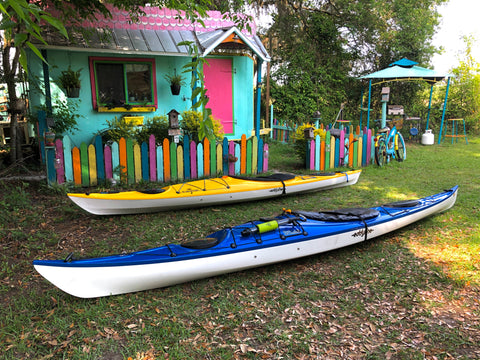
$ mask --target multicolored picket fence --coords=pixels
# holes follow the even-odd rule
[[[78,147],[73,146],[69,137],[56,140],[54,146],[45,146],[48,180],[49,184],[71,182],[80,186],[94,186],[106,180],[131,184],[142,181],[161,182],[179,181],[219,175],[250,175],[268,171],[268,144],[264,144],[262,139],[255,137],[247,139],[244,134],[239,142],[229,141],[225,138],[221,143],[211,142],[207,139],[197,144],[184,135],[183,141],[177,144],[166,139],[158,145],[154,136],[150,135],[148,143],[136,144],[130,139],[121,138],[119,142],[115,142],[111,145],[104,145],[100,136],[95,137],[93,143],[89,145],[83,143]]]
[[[318,135],[312,140],[307,140],[306,164],[306,168],[312,170],[321,171],[344,166],[349,167],[357,167],[368,166],[374,162],[374,136],[372,136],[372,130],[364,128],[361,132],[359,126],[354,130],[353,125],[340,130],[336,129],[326,131],[324,140]]]
[[[276,119],[273,119],[273,122],[271,126],[271,138],[278,141],[282,142],[287,143],[294,140],[295,128],[293,128],[288,125],[284,122],[280,121]]]

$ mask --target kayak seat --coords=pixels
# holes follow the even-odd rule
[[[383,207],[396,208],[414,207],[418,205],[420,203],[419,200],[402,200],[404,201],[399,201],[386,204],[383,205]]]
[[[182,247],[193,249],[205,249],[213,247],[218,244],[220,240],[216,238],[205,238],[201,239],[195,239],[186,241],[182,243],[181,244]]]
[[[166,189],[148,189],[144,190],[139,190],[138,192],[145,194],[152,194],[150,195],[158,194],[166,191],[164,190]]]
[[[331,211],[314,212],[306,211],[295,211],[294,214],[304,216],[309,219],[322,221],[333,222],[357,221],[362,220],[366,220],[371,219],[376,217],[380,214],[378,210],[369,208],[348,208],[346,209],[342,209]]]
[[[206,238],[187,240],[179,244],[183,247],[191,249],[207,249],[213,247],[217,245],[224,240],[231,231],[228,229],[223,229],[211,234]]]
[[[284,181],[294,179],[296,175],[292,174],[282,173],[275,173],[273,174],[264,176],[252,177],[234,176],[230,176],[230,177],[243,180],[258,181]]]

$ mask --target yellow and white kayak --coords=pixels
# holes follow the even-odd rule
[[[312,191],[336,188],[356,184],[362,170],[351,170],[351,171],[302,175],[278,173],[268,176],[252,177],[242,177],[224,176],[220,178],[197,180],[180,184],[172,185],[157,189],[142,191],[105,192],[97,193],[71,193],[67,194],[73,202],[85,210],[96,215],[116,215],[165,211],[176,209],[206,206],[237,202],[257,200]]]

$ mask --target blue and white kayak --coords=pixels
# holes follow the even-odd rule
[[[217,231],[203,239],[187,241],[181,244],[171,244],[151,249],[131,253],[91,259],[76,259],[70,255],[64,260],[35,260],[33,264],[36,270],[49,281],[62,290],[72,295],[83,298],[99,297],[140,291],[173,285],[189,281],[266,265],[324,252],[347,246],[374,238],[398,229],[429,216],[446,210],[453,206],[456,200],[458,185],[438,194],[415,200],[402,201],[371,208],[358,208],[316,212],[306,211],[287,211],[272,219],[262,219]]]

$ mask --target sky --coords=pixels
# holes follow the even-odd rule
[[[434,45],[438,46],[442,45],[445,49],[444,54],[433,56],[432,63],[435,70],[447,72],[452,68],[457,67],[459,63],[458,53],[465,50],[465,45],[462,39],[463,35],[473,35],[476,40],[476,46],[473,47],[473,56],[476,61],[480,63],[480,18],[479,16],[480,4],[479,0],[450,0],[447,4],[440,7],[439,11],[442,16],[441,24],[434,39]]]
[[[474,35],[477,41],[478,46],[474,47],[473,55],[476,61],[480,62],[480,0],[450,0],[448,3],[440,7],[439,11],[442,16],[441,22],[434,40],[434,45],[444,47],[444,53],[440,55],[436,55],[431,59],[435,70],[446,72],[459,65],[458,53],[466,49],[462,37],[465,35]],[[268,14],[262,14],[259,20],[264,23],[268,23],[271,19]]]

